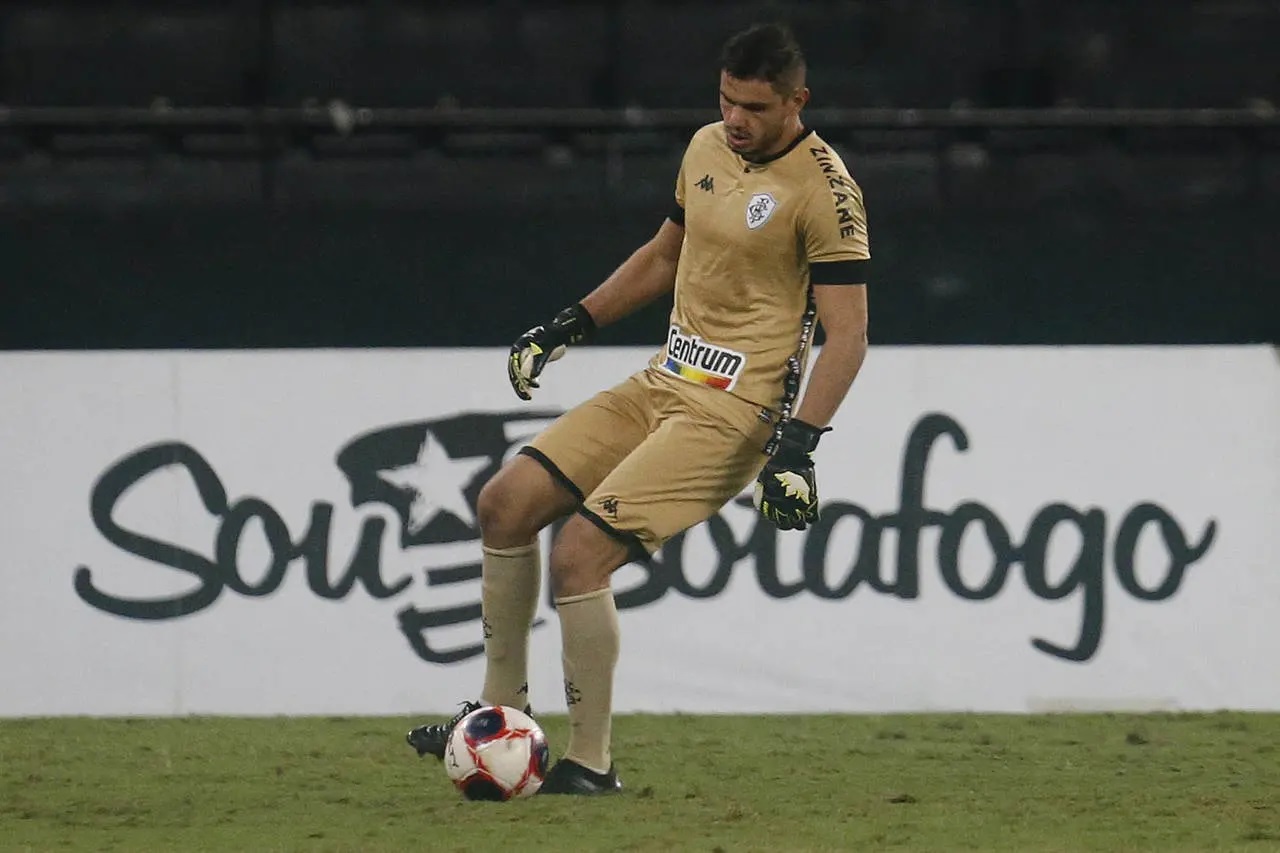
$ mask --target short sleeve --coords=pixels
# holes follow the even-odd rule
[[[687,150],[685,155],[682,159],[678,172],[675,185],[675,202],[679,207],[684,208],[685,204],[685,161],[687,158]]]
[[[870,261],[869,235],[861,188],[847,175],[831,172],[810,194],[800,218],[803,242],[810,267],[810,281],[814,284],[864,284],[868,280]]]
[[[677,224],[683,226],[685,218],[685,162],[688,156],[688,149],[682,158],[676,179],[674,195],[674,204],[667,217]]]

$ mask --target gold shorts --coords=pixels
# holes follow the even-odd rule
[[[766,460],[763,450],[773,430],[771,415],[760,407],[721,390],[695,384],[649,367],[565,413],[520,452],[539,462],[581,502],[579,512],[621,542],[650,555],[671,537],[709,518],[753,481]]]

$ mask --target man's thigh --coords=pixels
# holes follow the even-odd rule
[[[519,452],[539,463],[580,502],[595,490],[614,468],[647,438],[654,425],[653,402],[645,385],[636,375],[612,388],[601,392],[562,415]]]
[[[671,537],[709,518],[755,479],[766,460],[763,450],[773,428],[759,419],[759,408],[738,400],[712,411],[696,407],[669,415],[588,494],[581,513],[617,537],[652,553]]]

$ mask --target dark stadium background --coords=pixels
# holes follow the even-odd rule
[[[43,2],[0,3],[0,343],[5,348],[505,346],[515,335],[589,289],[659,226],[684,142],[697,125],[716,119],[716,50],[726,34],[754,20],[791,22],[811,60],[809,122],[837,146],[866,192],[875,264],[871,295],[873,344],[1253,343],[1280,339],[1280,6],[1276,0],[878,0],[791,3],[563,2]],[[609,343],[657,343],[666,328],[661,304],[609,331]]]

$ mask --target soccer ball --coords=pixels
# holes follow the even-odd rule
[[[542,785],[547,769],[549,753],[545,733],[531,717],[515,708],[504,706],[488,706],[477,709],[462,719],[452,730],[443,760],[449,777],[466,799],[502,801],[533,796]]]

